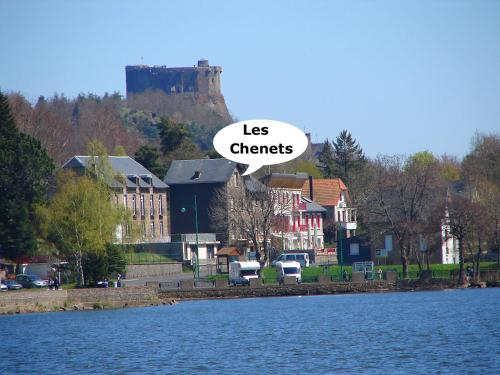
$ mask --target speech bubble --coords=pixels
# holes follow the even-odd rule
[[[302,154],[306,149],[308,145],[308,141],[305,135],[301,130],[290,124],[278,121],[262,119],[254,120],[241,121],[227,126],[219,131],[215,136],[213,140],[213,144],[216,151],[224,157],[235,162],[249,165],[243,176],[253,173],[265,165],[271,165],[283,163],[296,158]]]

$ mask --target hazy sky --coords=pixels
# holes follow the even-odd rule
[[[19,91],[34,101],[39,95],[49,96],[56,92],[72,97],[80,93],[125,92],[125,65],[144,63],[149,65],[192,66],[201,58],[208,58],[210,64],[223,66],[222,89],[230,111],[239,119],[266,118],[288,122],[311,133],[316,142],[335,137],[341,129],[348,129],[359,141],[370,157],[380,153],[410,153],[426,149],[439,154],[447,152],[461,157],[470,148],[470,141],[475,131],[500,132],[500,1],[245,1],[42,1],[0,0],[0,90]]]

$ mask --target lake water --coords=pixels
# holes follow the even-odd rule
[[[183,302],[174,306],[97,311],[32,314],[0,317],[1,346],[0,351],[0,374],[300,374],[360,374],[454,374],[461,373],[500,374],[500,289],[492,289],[431,292],[397,293],[201,301]]]

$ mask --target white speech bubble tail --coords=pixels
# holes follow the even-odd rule
[[[246,176],[247,175],[255,172],[260,169],[263,165],[257,164],[250,164],[247,169],[242,175],[242,176]]]

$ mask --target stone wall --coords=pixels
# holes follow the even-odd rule
[[[50,309],[56,306],[63,306],[68,297],[67,290],[52,291],[48,290],[24,290],[20,291],[9,291],[0,293],[0,314],[3,313],[27,310],[31,310],[35,311],[43,306]]]
[[[110,304],[115,307],[132,306],[139,306],[158,300],[158,288],[154,286],[145,286],[143,287],[109,288],[97,288],[75,289],[71,289],[67,291],[68,295],[68,300],[72,303],[80,303],[86,305],[100,303]]]
[[[256,287],[246,286],[215,288],[186,289],[182,290],[164,290],[160,289],[159,294],[160,299],[166,298],[171,299],[195,299],[218,298],[238,298],[261,297],[287,296],[306,295],[335,294],[390,291],[396,289],[395,284],[391,284],[384,281],[353,283],[324,283],[326,284],[315,283],[295,285],[265,285]]]
[[[0,313],[30,312],[39,311],[76,310],[98,308],[106,308],[134,306],[146,306],[158,303],[158,286],[147,286],[145,287],[109,288],[96,288],[74,289],[53,291],[49,290],[36,290],[14,291],[4,292],[0,293]]]
[[[177,275],[182,273],[182,263],[163,263],[161,264],[151,264],[131,265],[127,265],[126,271],[125,275],[127,279],[139,278],[144,277],[168,276]]]

